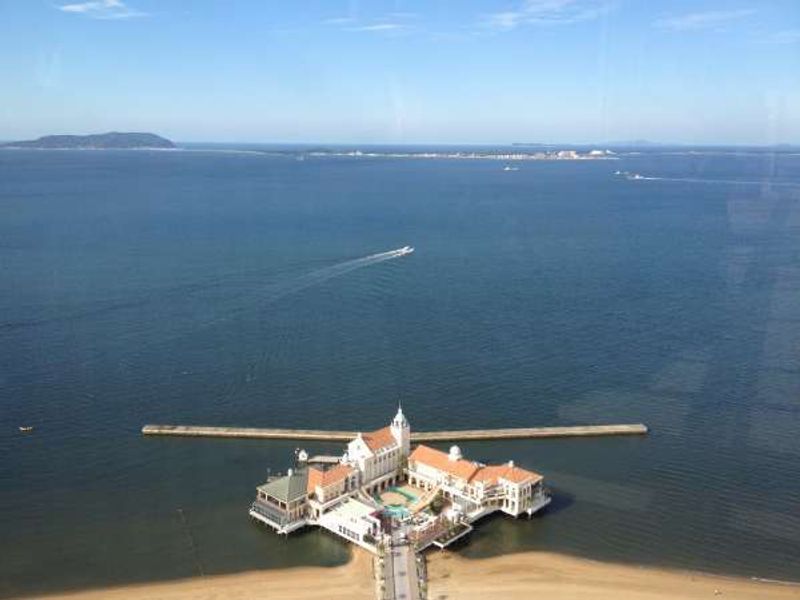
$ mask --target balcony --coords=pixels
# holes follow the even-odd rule
[[[276,527],[283,527],[292,522],[293,521],[286,512],[285,512],[278,507],[258,499],[251,505],[250,511],[258,514],[272,522]]]

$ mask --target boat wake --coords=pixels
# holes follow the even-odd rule
[[[414,252],[414,248],[409,246],[404,247],[359,258],[353,259],[308,273],[282,285],[278,284],[268,292],[261,305],[271,304],[291,295],[313,286],[318,285],[356,270],[406,256]],[[252,382],[256,380],[274,348],[265,348],[258,357],[249,363],[244,371],[243,376],[231,382],[228,388],[220,399],[220,404],[225,404],[238,395]],[[232,319],[235,315],[229,313],[223,317],[203,325],[215,325],[224,320]]]
[[[196,335],[201,331],[243,318],[248,320],[259,319],[259,314],[271,305],[302,291],[361,269],[406,256],[414,252],[414,247],[406,246],[400,248],[344,261],[285,280],[272,283],[263,283],[244,295],[240,289],[226,291],[226,282],[220,280],[210,283],[198,283],[186,285],[170,290],[170,294],[189,301],[198,292],[216,289],[221,293],[213,295],[225,308],[216,310],[214,306],[199,300],[200,304],[188,311],[183,303],[170,302],[176,312],[169,331],[158,331],[141,318],[141,308],[157,300],[150,299],[134,300],[84,312],[34,321],[0,322],[0,334],[17,328],[50,324],[68,320],[97,318],[98,314],[104,317],[113,312],[136,309],[130,319],[136,319],[136,328],[116,337],[117,342],[137,348],[139,353],[157,347],[167,347],[179,340]],[[206,318],[198,318],[200,312],[212,313]],[[90,364],[93,359],[89,357],[82,365]]]
[[[339,277],[356,270],[408,255],[414,252],[414,247],[405,246],[401,248],[350,260],[317,270],[298,277],[284,284],[279,284],[273,287],[267,294],[267,300],[272,303],[288,295],[296,293],[314,285],[320,284],[334,278]]]
[[[255,312],[279,301],[289,296],[296,294],[313,286],[319,285],[357,270],[402,257],[414,252],[414,247],[405,246],[400,248],[349,260],[309,272],[284,282],[267,284],[250,294],[237,307],[229,309],[216,317],[200,322],[193,322],[193,330],[187,333],[192,333],[200,329],[218,325],[243,316],[252,316]],[[184,337],[181,335],[175,337]]]
[[[640,174],[623,171],[616,171],[614,175],[623,177],[629,181],[658,181],[709,184],[736,185],[764,185],[776,187],[799,187],[800,183],[788,182],[775,182],[768,180],[746,180],[724,179],[687,178],[671,177],[666,177],[644,176]]]
[[[759,186],[782,187],[799,187],[800,183],[790,182],[777,182],[769,180],[746,180],[724,179],[683,178],[661,177],[649,177],[645,179],[667,181],[694,183],[730,185],[744,185]]]

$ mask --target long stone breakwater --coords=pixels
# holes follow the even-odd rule
[[[627,424],[520,428],[411,432],[411,442],[425,442],[545,438],[632,435],[643,435],[648,433],[648,427],[641,423]],[[142,434],[148,436],[169,436],[262,439],[307,440],[346,442],[356,437],[359,432],[351,431],[340,431],[264,428],[220,427],[204,426],[150,424],[142,427]]]

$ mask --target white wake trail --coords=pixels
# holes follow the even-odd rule
[[[344,275],[358,269],[373,265],[405,255],[407,252],[401,248],[348,260],[311,271],[305,274],[293,277],[287,280],[273,283],[266,283],[258,287],[251,293],[246,301],[248,305],[260,305],[272,303],[284,297],[301,291],[310,287]],[[240,312],[245,307],[239,307]],[[221,319],[214,319],[215,323]],[[229,314],[222,318],[227,318]]]
[[[349,260],[319,269],[297,277],[287,282],[266,285],[257,296],[250,299],[246,304],[210,320],[197,324],[195,328],[203,328],[216,325],[257,309],[276,302],[286,297],[300,292],[310,287],[318,285],[356,270],[404,256],[409,253],[401,248]]]
[[[402,248],[350,260],[317,270],[297,278],[285,284],[274,286],[263,303],[270,304],[290,295],[297,293],[312,286],[320,284],[353,271],[404,256],[408,253],[406,249]],[[245,370],[245,377],[238,381],[233,382],[221,401],[225,404],[244,390],[251,381],[258,377],[274,348],[266,348],[256,359],[250,362]],[[231,319],[234,315],[227,315],[224,320]]]
[[[145,329],[128,336],[127,342],[142,349],[157,346],[163,346],[176,340],[195,334],[199,331],[222,324],[243,316],[253,316],[261,309],[286,297],[353,271],[407,255],[411,252],[406,247],[349,260],[316,270],[282,283],[268,284],[255,291],[236,306],[214,317],[200,321],[190,315],[180,326],[182,330],[172,335],[163,337],[155,342],[140,342],[147,334]]]
[[[275,285],[270,291],[266,299],[269,302],[274,302],[288,295],[296,293],[305,289],[362,268],[397,258],[406,255],[402,249],[397,249],[350,260],[317,270],[301,276],[287,283]]]
[[[788,182],[774,182],[767,180],[739,180],[717,179],[689,178],[640,176],[633,178],[626,178],[630,181],[660,181],[707,184],[740,185],[756,185],[761,186],[763,185],[775,187],[799,187],[800,183]]]

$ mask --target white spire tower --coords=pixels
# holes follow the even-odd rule
[[[397,441],[401,448],[401,451],[404,456],[408,456],[410,452],[410,426],[402,411],[402,407],[398,404],[398,410],[392,422],[390,427],[392,435]]]

